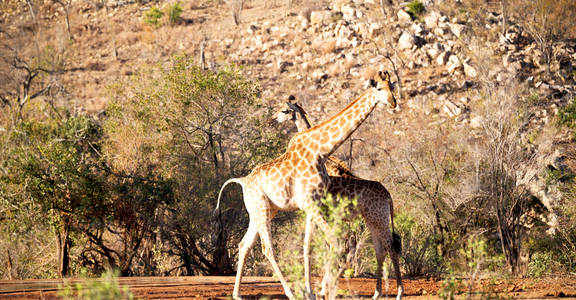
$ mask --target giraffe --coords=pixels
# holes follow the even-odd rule
[[[380,182],[365,180],[354,175],[342,161],[333,156],[329,156],[326,161],[326,169],[331,181],[328,192],[335,196],[339,195],[357,199],[356,213],[361,214],[370,231],[373,241],[377,260],[376,279],[376,287],[373,299],[377,299],[382,293],[381,287],[382,269],[385,252],[389,253],[394,266],[397,285],[397,299],[402,299],[403,289],[399,265],[400,243],[400,237],[394,233],[393,212],[393,203],[389,192]],[[278,112],[273,115],[273,120],[279,124],[290,120],[294,122],[299,133],[312,127],[304,109],[298,104],[294,102],[295,98],[290,96],[287,103]]]
[[[224,183],[219,193],[216,212],[218,212],[223,189],[230,183],[239,183],[243,189],[244,201],[250,219],[247,231],[239,244],[239,253],[233,298],[240,299],[239,288],[246,256],[258,236],[260,237],[264,254],[268,259],[288,298],[293,299],[293,294],[275,259],[271,241],[271,221],[278,211],[283,210],[288,211],[303,210],[306,216],[305,233],[303,245],[305,288],[309,297],[314,298],[311,285],[309,249],[315,223],[324,231],[328,231],[329,227],[321,215],[317,204],[330,184],[330,179],[324,166],[327,157],[347,139],[370,114],[378,103],[383,103],[395,108],[397,104],[392,92],[392,86],[388,72],[380,72],[370,82],[370,87],[359,97],[353,101],[339,113],[326,121],[292,137],[285,152],[280,156],[256,167],[247,176],[240,178],[231,178]]]

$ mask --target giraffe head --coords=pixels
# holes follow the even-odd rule
[[[272,116],[271,123],[282,123],[288,121],[296,121],[301,118],[306,116],[306,113],[300,105],[295,102],[295,96],[290,95],[287,102],[282,105],[281,109]]]
[[[389,73],[386,71],[379,71],[374,77],[374,78],[370,80],[370,85],[375,91],[376,96],[378,101],[388,105],[392,108],[396,108],[397,104],[393,91],[394,89],[394,84],[391,82]]]

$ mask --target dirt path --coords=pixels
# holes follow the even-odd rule
[[[234,283],[234,277],[153,277],[119,278],[120,285],[127,285],[138,299],[225,299],[231,294]],[[489,293],[497,292],[500,296],[516,299],[551,299],[555,298],[576,299],[576,278],[550,278],[541,280],[529,279],[501,280],[479,282],[475,287],[475,291]],[[0,281],[0,299],[57,299],[56,294],[63,281],[59,280],[25,280],[23,281]],[[242,286],[242,294],[248,298],[257,299],[264,297],[269,297],[273,299],[284,299],[280,283],[270,277],[246,277]],[[406,299],[440,299],[437,295],[442,285],[441,281],[426,279],[406,279],[404,282]],[[356,278],[349,280],[343,280],[339,283],[341,288],[348,291],[349,295],[360,298],[368,298],[373,294],[374,284],[374,279]],[[395,281],[389,280],[389,296],[395,296]],[[84,280],[72,279],[66,281],[73,284]]]

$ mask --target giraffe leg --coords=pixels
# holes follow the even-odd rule
[[[313,289],[312,291],[310,268],[311,270],[310,253],[310,243],[313,232],[314,227],[313,218],[312,214],[307,214],[306,216],[305,233],[303,249],[304,254],[304,263],[305,283],[305,287],[308,295],[312,300],[314,297]]]
[[[270,222],[258,223],[258,231],[261,239],[262,245],[262,249],[264,254],[270,262],[275,273],[278,277],[284,289],[285,295],[290,299],[295,299],[294,295],[291,290],[276,261],[273,250],[272,245]]]
[[[402,299],[403,293],[403,287],[400,269],[399,259],[400,253],[401,255],[400,251],[396,252],[394,248],[391,240],[391,244],[389,246],[389,251],[392,262],[394,266],[395,274],[397,285],[397,295],[396,299],[398,300]]]
[[[383,267],[383,263],[385,256],[385,252],[381,240],[373,230],[371,230],[372,234],[373,243],[374,245],[377,264],[376,273],[375,272],[376,280],[376,287],[375,292],[372,299],[377,299],[382,296],[382,287]]]
[[[310,243],[315,224],[316,226],[317,224],[324,233],[328,233],[330,229],[329,225],[322,216],[317,206],[315,206],[313,201],[311,206],[310,204],[306,210],[306,223],[304,243],[304,255],[305,281],[306,289],[308,294],[311,299],[314,299],[314,295],[312,289],[310,269],[311,268],[310,261]],[[323,277],[322,284],[322,288],[321,295],[325,295],[326,276]],[[318,203],[319,201],[314,202]]]
[[[255,223],[251,220],[249,224],[248,229],[243,238],[239,244],[239,255],[237,267],[237,271],[236,275],[234,288],[233,293],[233,299],[241,299],[239,292],[245,260],[247,254],[252,248],[255,242],[258,235],[258,231]]]

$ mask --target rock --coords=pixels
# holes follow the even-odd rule
[[[256,31],[260,28],[255,25],[251,25],[247,28],[247,32],[250,34],[252,34],[256,32]]]
[[[332,18],[332,12],[324,10],[322,11],[313,11],[310,16],[310,22],[312,25],[323,24],[329,24]]]
[[[460,115],[462,112],[462,108],[455,104],[449,100],[445,100],[444,103],[443,109],[445,113],[452,117]]]
[[[451,31],[456,37],[460,37],[465,31],[468,28],[464,25],[460,24],[449,24],[449,27]]]
[[[356,19],[357,17],[357,12],[355,8],[348,4],[341,6],[341,11],[343,15],[343,19],[347,21],[352,21]]]
[[[414,34],[419,35],[423,33],[425,29],[423,24],[421,23],[415,23],[411,25],[411,29]]]
[[[461,63],[459,58],[455,55],[451,55],[448,59],[447,65],[447,69],[449,73],[454,73],[462,67],[462,63]]]
[[[406,49],[410,49],[414,46],[416,45],[416,38],[414,35],[407,32],[403,32],[398,41],[398,49],[401,50]]]
[[[412,19],[409,13],[408,14],[405,10],[401,9],[402,10],[399,10],[397,14],[398,20],[401,23],[411,23],[412,21]]]
[[[479,116],[476,116],[470,119],[470,127],[474,129],[478,129],[482,127],[484,122],[484,121],[483,117]]]
[[[474,78],[478,76],[476,69],[471,66],[468,63],[464,62],[463,64],[464,72],[466,75],[466,76]]]
[[[444,53],[444,48],[442,44],[438,43],[434,43],[427,51],[427,53],[432,60],[436,59],[443,51]]]
[[[447,33],[449,33],[446,30],[439,27],[435,27],[433,30],[433,33],[440,38],[445,38]]]
[[[486,22],[490,24],[495,24],[499,23],[501,19],[500,15],[494,12],[490,12],[486,18]]]
[[[425,15],[424,18],[424,22],[427,28],[433,28],[437,27],[440,16],[441,17],[440,13],[439,13],[435,11],[431,11]]]
[[[436,58],[435,60],[436,64],[441,66],[446,64],[447,60],[448,62],[449,52],[441,52]]]

